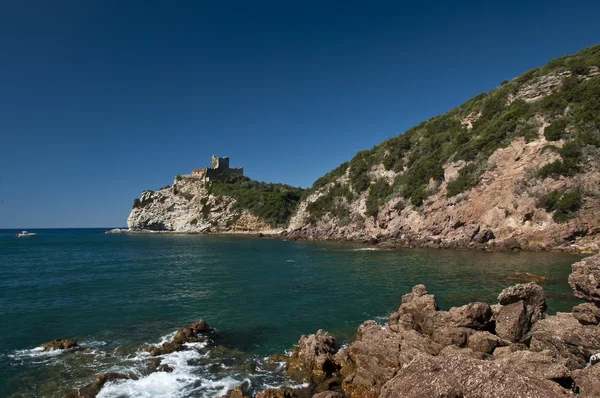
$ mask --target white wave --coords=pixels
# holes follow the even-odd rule
[[[363,248],[359,248],[352,250],[355,251],[378,251],[381,249],[377,248],[370,247],[367,247]]]
[[[9,354],[8,357],[12,359],[40,358],[41,357],[55,357],[60,355],[66,351],[61,349],[49,350],[45,350],[41,347],[36,347],[31,349],[17,350],[13,354]]]
[[[174,331],[162,337],[161,337],[159,342],[154,344],[148,344],[151,346],[157,347],[161,347],[164,343],[171,342],[177,333],[179,331]]]
[[[197,349],[206,347],[206,343],[188,343],[184,345],[190,349],[160,356],[162,360],[161,364],[170,366],[173,370],[172,372],[154,372],[147,376],[134,380],[117,381],[108,383],[104,386],[98,395],[99,398],[113,398],[126,396],[134,398],[165,397],[175,398],[188,396],[192,393],[196,392],[208,397],[217,397],[225,394],[228,390],[236,387],[242,382],[231,377],[215,380],[209,379],[200,374],[201,367],[190,365],[190,361],[207,357],[208,353],[202,354]],[[148,358],[148,354],[141,351],[132,359],[142,360]]]

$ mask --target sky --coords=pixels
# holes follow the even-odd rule
[[[171,184],[175,175],[210,165],[211,155],[230,156],[232,166],[242,166],[251,179],[308,187],[321,176],[364,149],[368,149],[433,116],[444,113],[471,98],[552,59],[600,43],[600,2],[584,0],[569,4],[563,1],[366,2],[344,1],[263,2],[143,1],[19,0],[0,3],[0,228],[124,227],[133,201],[143,191]]]

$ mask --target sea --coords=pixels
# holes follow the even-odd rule
[[[353,341],[358,326],[367,319],[383,323],[414,285],[423,283],[435,295],[442,310],[479,300],[493,304],[503,288],[518,282],[510,275],[527,272],[547,278],[543,283],[547,296],[548,312],[567,311],[578,304],[567,282],[571,264],[583,256],[551,253],[499,253],[430,249],[402,249],[386,250],[350,243],[290,241],[267,238],[235,236],[151,234],[147,235],[105,234],[106,229],[38,229],[34,237],[16,238],[17,230],[0,230],[0,397],[60,397],[91,383],[97,373],[120,372],[134,375],[136,379],[107,383],[98,397],[219,397],[242,382],[251,393],[270,387],[302,388],[303,384],[288,379],[275,354],[289,355],[300,336],[322,329],[330,332],[341,346]],[[170,340],[177,330],[201,318],[219,331],[215,345],[191,343],[186,350],[159,357],[173,372],[153,372],[146,348]],[[40,345],[56,338],[78,340],[80,350],[42,351]]]

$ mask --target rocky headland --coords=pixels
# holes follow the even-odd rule
[[[156,191],[146,191],[136,200],[128,220],[129,232],[216,233],[268,233],[291,239],[358,241],[405,247],[468,248],[490,250],[545,250],[594,253],[600,249],[600,101],[600,44],[577,53],[553,60],[543,67],[534,69],[500,85],[496,90],[478,95],[459,107],[425,122],[368,150],[358,152],[355,157],[319,179],[306,191],[279,184],[278,195],[270,196],[271,189],[246,179],[206,180],[197,175],[178,176],[173,184]]]

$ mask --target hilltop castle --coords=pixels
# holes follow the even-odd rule
[[[192,170],[192,176],[196,177],[201,178],[205,181],[210,181],[219,175],[226,175],[233,174],[243,176],[243,167],[229,168],[229,157],[218,157],[214,155],[212,157],[212,167],[202,168]]]

